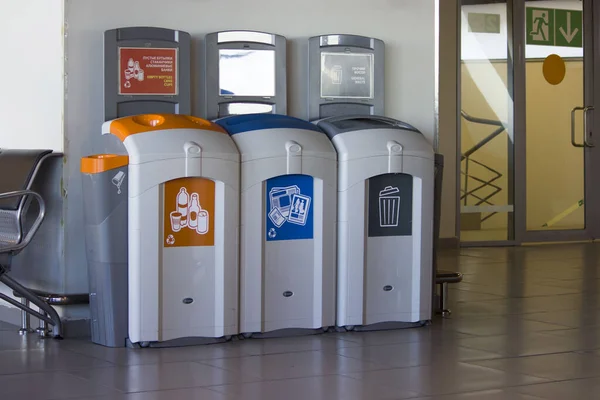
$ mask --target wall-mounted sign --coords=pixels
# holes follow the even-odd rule
[[[581,48],[583,45],[583,12],[579,10],[551,9],[543,8],[527,7],[526,20],[526,43],[532,45],[548,46],[571,47]]]
[[[500,34],[501,32],[500,25],[501,27],[501,18],[500,14],[478,13],[468,13],[467,19],[468,23],[469,32],[478,33],[483,33]]]
[[[177,95],[178,91],[177,72],[177,62],[178,50],[174,48],[119,47],[119,95]]]

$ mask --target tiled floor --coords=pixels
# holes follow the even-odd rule
[[[53,341],[18,337],[15,327],[0,323],[0,399],[95,399],[162,400],[193,399],[220,400],[227,399],[286,400],[351,399],[528,400],[600,399],[600,245],[589,244],[501,249],[465,249],[441,254],[440,268],[461,270],[465,275],[464,281],[451,290],[453,317],[446,320],[436,319],[431,326],[418,329],[364,333],[337,333],[295,338],[235,341],[225,344],[182,348],[129,350],[104,348],[81,340]]]

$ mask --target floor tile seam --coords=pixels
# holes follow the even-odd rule
[[[536,373],[531,373],[527,372],[527,373],[510,370],[504,370],[484,365],[476,364],[477,360],[473,360],[472,362],[466,362],[470,365],[480,367],[488,368],[497,371],[505,373],[515,373],[519,375],[525,376],[532,377],[545,380],[547,382],[539,382],[534,384],[545,384],[563,381],[572,379],[561,379],[551,378],[547,376],[536,375]],[[528,386],[533,384],[525,384],[523,385],[516,385],[519,386]],[[498,361],[498,359],[494,360],[480,360],[483,361]],[[585,378],[571,378],[574,379],[587,379]],[[597,376],[586,377],[589,378],[594,378]],[[599,373],[597,377],[600,377],[600,373]]]
[[[113,364],[111,367],[130,367],[148,365],[179,363],[189,362],[204,361],[227,359],[233,359],[247,357],[256,357],[281,354],[291,354],[309,352],[316,352],[322,350],[300,350],[298,351],[289,351],[273,353],[264,353],[256,354],[251,352],[234,356],[221,356],[202,358],[186,358],[179,360],[171,360],[167,361],[163,360],[149,361],[143,361],[132,364],[124,364],[118,363],[93,356],[90,356],[85,353],[76,352],[76,354],[90,357]],[[168,351],[168,347],[163,349]],[[334,352],[329,354],[335,354]]]
[[[98,370],[113,368],[126,367],[131,367],[136,366],[139,364],[134,365],[124,366],[106,361],[108,363],[112,365],[96,366],[86,366],[57,368],[53,367],[54,368],[35,369],[31,369],[26,371],[10,373],[0,373],[0,377],[9,376],[13,376],[30,374],[49,373],[67,373],[69,374],[83,371]],[[144,364],[147,365],[156,365],[154,364]]]
[[[277,382],[289,380],[298,380],[310,378],[327,377],[331,377],[336,376],[346,378],[355,381],[360,382],[364,382],[360,379],[358,379],[348,375],[340,373],[335,374],[320,375],[307,377],[298,377],[278,379],[273,379],[251,382],[240,383],[226,384],[214,385],[202,387],[203,389],[207,389],[225,396],[226,393],[222,391],[216,390],[216,388],[227,386],[231,386],[249,384],[266,383],[273,382]],[[428,397],[427,395],[411,390],[408,391],[415,394],[408,397],[403,397],[396,399],[398,400],[419,398],[422,397]],[[387,388],[393,390],[399,390],[398,388],[390,386],[384,386]]]
[[[70,372],[66,371],[59,371],[59,373],[61,373],[77,379],[88,384],[88,387],[100,387],[105,388],[109,390],[117,392],[119,394],[124,394],[127,393],[115,387],[112,387],[108,385],[96,382],[95,384],[92,380],[79,375],[76,375]],[[98,395],[101,396],[107,396],[105,395]]]
[[[341,349],[347,349],[370,348],[374,348],[387,346],[412,345],[419,343],[429,343],[436,347],[444,347],[448,345],[442,342],[437,345],[433,338],[428,338],[421,340],[394,342],[373,344],[366,344],[358,346],[352,347],[343,347],[336,350],[337,355]],[[474,335],[460,332],[455,332],[467,337],[453,338],[441,338],[442,341],[454,341],[470,339],[478,338],[479,336]]]
[[[431,397],[431,395],[428,395],[422,392],[419,392],[415,390],[406,389],[406,391],[413,393],[415,393],[415,396],[405,397],[403,398],[406,399],[411,399],[425,397]],[[355,381],[364,383],[364,380],[360,378],[353,376],[349,374],[357,374],[355,373],[340,373],[342,374],[338,374],[338,375]],[[377,387],[382,387],[382,386],[387,389],[399,391],[397,390],[404,390],[393,386],[387,385],[380,385]],[[403,368],[392,368],[395,369],[405,369]],[[372,371],[375,372],[380,372],[378,371]],[[366,371],[364,372],[368,372],[370,371]]]
[[[503,390],[507,388],[512,388],[533,385],[531,384],[513,384],[507,385],[503,383],[498,383],[499,386],[493,386],[488,388],[470,391],[452,391],[434,394],[430,393],[425,393],[410,389],[406,389],[409,391],[412,392],[421,393],[417,397],[433,397],[455,395],[459,394],[474,393],[485,391],[494,390]],[[518,374],[519,376],[546,380],[543,382],[539,382],[534,384],[544,384],[555,383],[547,378],[542,378],[525,374]],[[505,374],[507,374],[507,372],[501,370],[497,370],[492,368],[479,366],[479,367],[491,370]],[[363,381],[362,379],[353,377],[348,375],[342,374],[342,375],[356,380]],[[409,368],[419,368],[417,367],[404,367],[402,368],[394,368],[394,370],[401,370]],[[458,364],[466,364],[463,362],[458,362]],[[391,387],[393,389],[398,389],[395,387]],[[369,371],[365,371],[366,373],[371,372]],[[374,372],[381,372],[379,371],[371,371]],[[387,384],[386,387],[390,388]]]
[[[400,367],[398,366],[393,366],[389,364],[385,364],[374,361],[362,359],[343,355],[339,356],[345,358],[363,362],[367,362],[382,367],[375,369],[366,369],[361,371],[349,372],[348,373],[374,372],[377,371],[385,371],[403,369],[419,367],[424,367],[434,365],[432,364],[423,364],[407,366]]]
[[[478,334],[465,332],[458,330],[452,330],[455,332],[468,335],[471,337],[464,338],[460,338],[463,339],[480,338],[489,337],[504,336],[508,336],[509,334],[500,335],[496,334]],[[564,327],[566,329],[558,329],[536,330],[529,330],[525,333],[542,333],[546,335],[551,335],[555,337],[561,337],[557,335],[553,335],[549,332],[560,332],[572,330],[574,328]],[[541,322],[539,321],[531,321],[534,322]],[[459,340],[461,339],[456,339]]]
[[[548,353],[541,353],[521,355],[511,355],[493,352],[476,348],[469,348],[469,349],[488,352],[488,353],[492,353],[497,354],[501,356],[501,358],[470,360],[468,362],[479,361],[493,361],[503,359],[520,359],[530,357],[534,357],[554,355],[567,354],[571,353],[575,353],[578,351],[576,350],[559,351]]]
[[[310,375],[294,376],[282,378],[264,378],[257,376],[252,376],[249,378],[256,378],[251,380],[241,380],[237,382],[216,384],[211,384],[199,386],[192,386],[192,388],[211,388],[223,386],[242,385],[247,384],[251,384],[271,382],[278,382],[292,380],[299,380],[303,379],[316,378],[337,376],[341,376],[348,377],[339,371],[334,373],[329,373]],[[225,369],[218,367],[213,367],[227,372],[234,372],[234,371]],[[357,373],[368,372],[370,371],[357,371],[355,372],[347,372],[348,374],[353,373]]]
[[[584,377],[580,378],[560,379],[549,381],[551,382],[543,382],[527,384],[507,387],[513,390],[515,389],[529,387],[530,387],[553,384],[559,383],[572,382],[597,379],[600,377]],[[535,397],[537,395],[533,395],[526,393],[518,392],[516,393],[524,394]],[[573,400],[577,400],[579,399],[575,399]]]
[[[373,369],[371,368],[367,369],[363,369],[349,373],[355,373],[372,371],[376,371],[393,369],[397,369],[397,367],[389,366],[391,365],[381,364],[371,361],[353,357],[341,355],[342,354],[331,354],[330,355],[355,361],[358,361],[375,365],[377,368]],[[229,372],[236,372],[229,369],[225,368],[199,361],[192,361],[192,362],[206,366],[215,368]],[[333,374],[328,374],[310,375],[310,377],[319,376],[328,376]],[[342,372],[337,372],[332,375],[337,375]],[[291,378],[282,378],[285,379],[293,379]],[[281,380],[280,378],[275,380]],[[262,357],[261,355],[257,357]],[[204,361],[209,361],[208,359]],[[257,378],[261,378],[257,376]]]
[[[261,357],[274,355],[295,354],[304,353],[319,352],[329,354],[336,354],[337,349],[324,350],[316,349],[311,350],[288,351],[269,352],[267,353],[260,353],[256,354],[254,353],[248,354],[238,357],[233,357],[231,358],[254,357]],[[347,348],[355,348],[353,347],[344,347]],[[355,347],[361,347],[360,345]],[[209,360],[208,358],[204,360]]]

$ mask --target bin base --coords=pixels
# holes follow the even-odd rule
[[[298,328],[289,328],[266,332],[241,333],[242,338],[253,338],[257,339],[276,338],[289,337],[306,336],[322,334],[330,331],[331,327],[325,327],[316,329]]]
[[[232,340],[232,336],[226,336],[219,338],[208,338],[198,337],[180,338],[166,341],[158,342],[145,342],[133,343],[127,338],[127,348],[160,348],[181,347],[190,346],[205,345],[223,343],[227,342]]]
[[[347,331],[364,332],[374,331],[389,330],[405,329],[416,328],[422,327],[430,324],[431,320],[425,320],[412,323],[406,322],[383,322],[369,325],[355,326],[354,325],[339,327]]]

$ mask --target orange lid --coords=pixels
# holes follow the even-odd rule
[[[110,133],[114,135],[123,141],[129,136],[135,134],[152,131],[172,129],[204,129],[226,134],[225,130],[222,127],[207,120],[191,116],[176,114],[144,114],[140,115],[132,116],[116,119],[110,123]]]
[[[125,166],[129,164],[129,157],[125,155],[107,154],[97,154],[81,158],[81,166],[80,168],[82,173],[91,174],[96,174]]]

